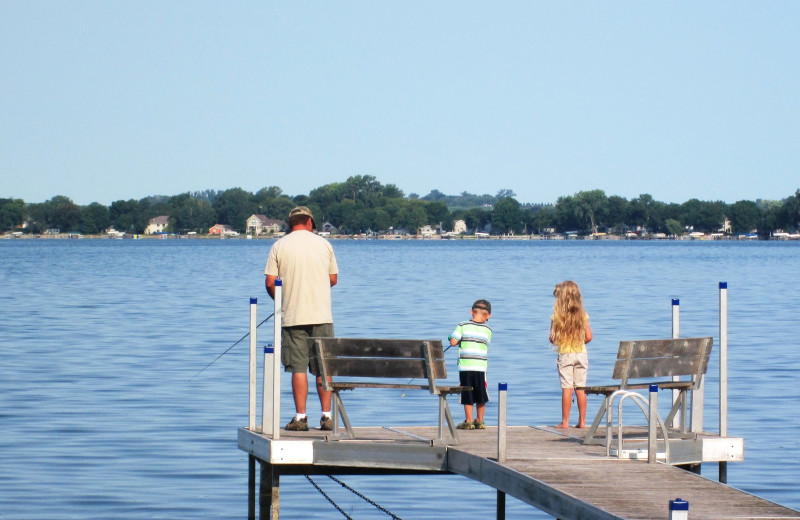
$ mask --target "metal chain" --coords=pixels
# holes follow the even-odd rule
[[[309,475],[304,475],[307,479],[323,496],[325,498],[341,513],[343,514],[343,516],[349,520],[353,520],[343,509],[334,502],[332,498],[327,495],[316,483]]]
[[[401,518],[395,515],[386,509],[357,491],[338,479],[331,475],[327,475],[329,478],[356,495],[382,512],[389,516],[394,520],[402,520]]]

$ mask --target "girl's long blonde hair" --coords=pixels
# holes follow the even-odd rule
[[[581,294],[578,286],[574,281],[568,280],[556,285],[553,294],[555,298],[553,309],[551,335],[552,343],[562,348],[574,348],[585,344],[585,337],[586,325],[589,318],[583,307]]]

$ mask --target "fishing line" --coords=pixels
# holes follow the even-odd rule
[[[448,347],[444,349],[443,354],[444,357],[444,353],[445,353],[451,348],[456,345],[449,345]],[[416,378],[412,378],[405,384],[409,384]],[[404,391],[401,395],[401,399],[403,396],[404,398],[406,394]]]
[[[195,377],[212,365],[224,355],[226,354],[250,335],[250,331],[232,345],[218,356],[210,363],[206,365],[189,379],[188,382],[192,381]],[[257,328],[259,327],[274,316],[274,312],[255,327]]]

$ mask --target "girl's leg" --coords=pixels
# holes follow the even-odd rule
[[[579,421],[577,425],[578,428],[585,428],[586,426],[585,420],[586,416],[587,398],[585,391],[581,390],[576,390],[576,398],[578,406],[579,414]]]
[[[555,426],[558,428],[569,428],[569,420],[572,397],[572,388],[562,388],[562,420],[560,424]]]

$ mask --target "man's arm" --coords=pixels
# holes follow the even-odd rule
[[[336,285],[338,281],[338,274],[331,274],[329,275],[330,281],[330,286],[332,287]]]
[[[275,275],[266,275],[265,282],[265,286],[268,294],[274,301],[275,287],[275,281],[279,278]]]

